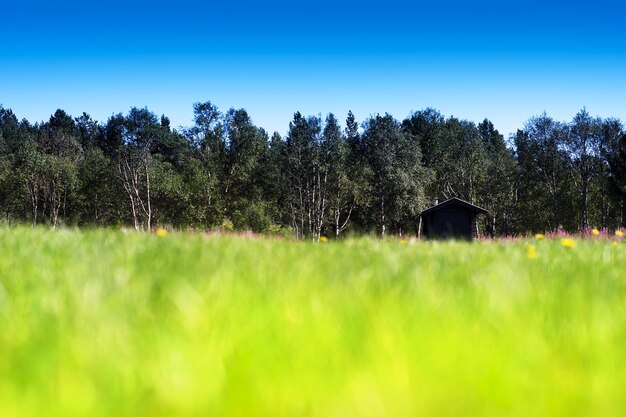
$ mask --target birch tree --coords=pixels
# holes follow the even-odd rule
[[[220,223],[224,214],[223,202],[221,190],[221,176],[226,156],[226,147],[225,128],[223,118],[217,107],[210,102],[194,103],[194,126],[185,132],[185,136],[193,148],[198,154],[199,165],[193,167],[195,172],[199,172],[200,176],[194,175],[189,179],[193,181],[195,193],[194,199],[198,201],[204,222],[205,229]]]
[[[348,170],[349,147],[345,136],[342,134],[341,129],[335,116],[332,113],[327,116],[322,135],[321,152],[322,150],[322,166],[327,178],[327,203],[331,224],[331,228],[336,238],[345,230],[349,223],[351,216],[356,204],[356,194],[354,189],[357,185],[352,182]]]
[[[378,115],[367,120],[364,125],[363,144],[371,170],[370,180],[372,193],[374,197],[371,209],[379,229],[381,236],[385,236],[391,226],[401,235],[411,227],[416,227],[420,208],[423,206],[423,188],[424,172],[421,167],[421,153],[417,140],[401,130],[401,126],[390,114],[383,116]]]
[[[322,165],[320,143],[321,122],[319,118],[313,117],[305,118],[298,111],[291,122],[284,149],[283,166],[284,177],[287,182],[289,195],[288,203],[292,226],[297,236],[302,238],[308,236],[315,240],[319,240],[324,223],[327,209],[327,187],[328,173]]]
[[[518,143],[518,150],[525,150],[527,154],[521,154],[520,158],[528,158],[527,170],[535,173],[537,179],[548,193],[550,197],[552,219],[547,226],[551,229],[555,229],[561,226],[563,221],[559,204],[561,196],[565,189],[561,186],[568,169],[568,157],[564,147],[564,136],[565,126],[561,123],[555,121],[544,112],[542,115],[529,119],[524,129],[528,135],[518,137],[521,140],[526,138],[528,144]]]
[[[135,230],[142,230],[144,223],[147,230],[151,230],[153,217],[152,208],[151,183],[151,170],[152,160],[151,147],[156,142],[160,126],[155,114],[146,109],[132,108],[125,119],[123,127],[123,142],[118,154],[118,175],[125,191],[130,205]]]
[[[570,158],[574,174],[574,179],[578,189],[580,200],[580,208],[581,226],[583,230],[589,228],[589,214],[588,207],[589,189],[591,181],[599,172],[601,160],[600,158],[601,130],[602,121],[598,118],[592,118],[585,108],[577,113],[568,127],[564,142],[565,148]]]

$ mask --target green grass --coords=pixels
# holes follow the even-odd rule
[[[59,416],[491,416],[618,416],[626,410],[626,244],[579,240],[571,250],[551,241],[533,242],[539,257],[528,259],[527,242],[431,243],[404,245],[399,242],[364,239],[320,244],[171,234],[165,237],[102,230],[80,231],[18,228],[0,230],[0,417]]]

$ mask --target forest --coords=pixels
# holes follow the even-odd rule
[[[480,123],[445,116],[431,107],[411,114],[401,121],[388,114],[375,115],[358,122],[350,111],[344,123],[330,113],[324,118],[295,113],[285,137],[256,126],[245,109],[219,110],[212,102],[194,103],[194,126],[174,128],[165,115],[159,116],[146,108],[131,108],[127,114],[114,114],[105,123],[92,119],[86,112],[76,118],[59,109],[45,122],[32,123],[17,116],[11,109],[0,107],[0,212],[3,223],[60,226],[115,226],[149,230],[158,226],[189,230],[251,231],[318,240],[322,236],[338,238],[347,234],[416,235],[421,210],[455,196],[489,210],[490,216],[482,216],[479,228],[485,236],[510,236],[557,230],[575,232],[593,227],[612,229],[625,226],[624,204],[626,197],[626,133],[619,119],[595,117],[583,108],[569,122],[555,120],[545,113],[530,118],[515,134],[506,139],[487,118]]]

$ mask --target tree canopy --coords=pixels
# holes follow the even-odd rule
[[[401,121],[388,114],[374,115],[359,123],[350,111],[343,125],[334,114],[308,116],[295,112],[285,138],[256,126],[245,109],[219,110],[212,102],[194,103],[194,125],[172,128],[169,118],[144,108],[133,108],[99,123],[86,113],[74,117],[59,108],[47,121],[33,123],[19,118],[9,109],[0,107],[0,211],[4,223],[27,222],[31,224],[125,226],[147,231],[158,225],[194,229],[248,230],[317,239],[324,235],[339,237],[346,233],[417,234],[420,211],[438,202],[455,196],[490,210],[479,224],[485,234],[497,236],[561,229],[573,231],[593,227],[617,228],[625,225],[624,203],[626,199],[626,133],[619,119],[593,117],[583,108],[569,122],[556,121],[545,113],[533,117],[510,138],[505,138],[488,118],[477,123],[443,115],[432,107],[415,112]]]

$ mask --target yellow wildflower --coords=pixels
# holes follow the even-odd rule
[[[575,240],[570,238],[565,238],[561,239],[561,245],[567,248],[573,248],[575,245]]]
[[[535,235],[536,239],[540,240],[544,238],[545,237],[544,234],[540,233],[538,233]]]
[[[167,236],[168,233],[167,230],[161,227],[159,227],[156,231],[155,233],[157,237],[163,237]]]
[[[592,228],[592,234],[596,236],[600,235],[600,231],[598,229],[594,228],[593,230]]]
[[[619,237],[623,237],[624,236],[624,232],[620,230],[616,230],[615,232],[615,236]]]
[[[527,257],[530,259],[534,259],[538,257],[538,254],[534,245],[528,245],[527,250]]]
[[[325,236],[321,236],[319,240],[320,240],[320,242],[324,243],[328,242],[328,238]]]
[[[401,239],[400,242],[402,244],[407,244],[408,242],[408,240],[406,239]]]

